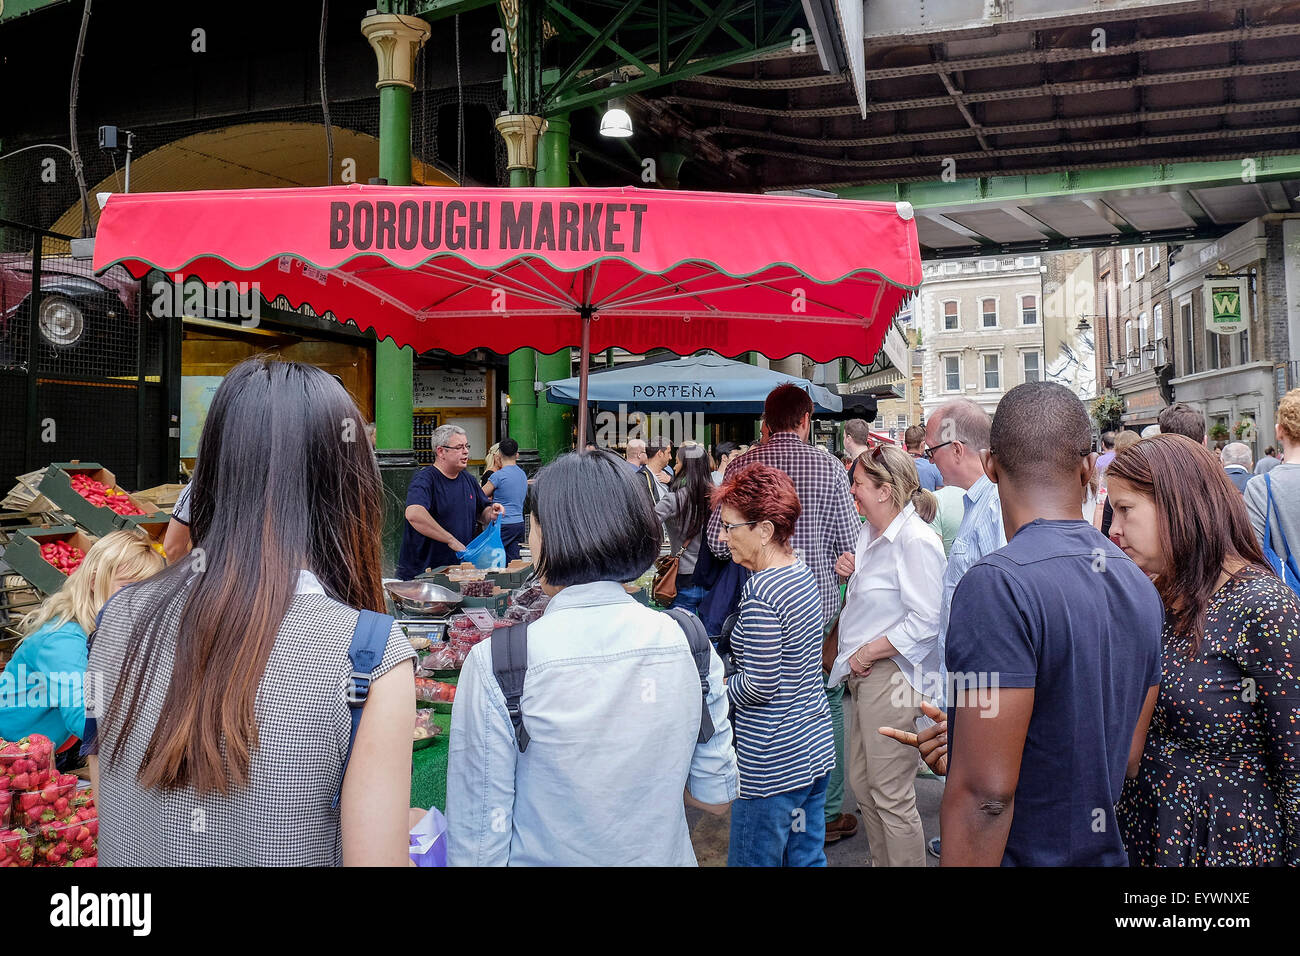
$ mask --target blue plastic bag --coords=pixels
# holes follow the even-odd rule
[[[468,545],[466,550],[457,554],[457,558],[463,562],[468,561],[477,568],[482,569],[506,568],[507,564],[507,557],[500,530],[500,517],[493,519],[492,523]]]

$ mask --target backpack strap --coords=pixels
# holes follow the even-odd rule
[[[351,670],[345,690],[345,695],[351,712],[351,730],[343,767],[343,774],[345,778],[358,731],[364,706],[368,696],[373,672],[382,660],[394,619],[390,616],[367,610],[360,610],[348,652]],[[340,781],[340,787],[332,805],[337,809],[341,797],[342,785]]]
[[[715,729],[708,707],[709,687],[709,674],[711,666],[712,645],[702,622],[698,616],[682,608],[671,608],[665,612],[679,624],[685,634],[700,677],[702,696],[701,719],[698,742],[703,743],[714,737]]]
[[[531,739],[523,722],[521,703],[528,658],[527,624],[518,623],[506,628],[499,628],[491,635],[491,646],[493,673],[506,700],[507,711],[514,729],[517,747],[520,753],[525,752]]]
[[[1265,471],[1266,491],[1267,495],[1266,522],[1265,526],[1266,532],[1271,535],[1271,512],[1273,508],[1273,497],[1271,487],[1271,475]],[[1279,511],[1277,527],[1284,552],[1283,561],[1289,564],[1291,554],[1288,542],[1282,525],[1281,512]]]

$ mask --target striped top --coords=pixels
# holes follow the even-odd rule
[[[728,680],[728,695],[735,708],[735,737],[741,798],[759,798],[800,789],[834,768],[835,760],[832,726],[822,678],[821,657],[823,626],[820,595],[813,573],[801,560],[792,565],[759,571],[748,579],[741,596],[738,620],[732,634],[732,653],[739,671]]]

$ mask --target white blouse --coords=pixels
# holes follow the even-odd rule
[[[846,601],[839,623],[839,652],[827,683],[834,688],[852,675],[848,659],[865,644],[881,636],[886,636],[899,653],[892,658],[914,689],[929,697],[935,696],[935,685],[942,679],[938,634],[946,561],[940,536],[916,514],[915,508],[910,502],[885,530],[878,534],[870,524],[864,521],[855,552],[855,570],[848,583]]]

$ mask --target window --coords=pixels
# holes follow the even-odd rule
[[[1041,356],[1039,352],[1035,351],[1028,351],[1023,353],[1024,382],[1028,383],[1041,381]]]
[[[1035,295],[1026,295],[1021,300],[1022,325],[1036,325],[1038,321],[1037,299]]]
[[[944,328],[946,331],[959,329],[958,303],[955,301],[948,301],[943,304],[944,314]]]
[[[1133,329],[1131,320],[1125,323],[1125,340],[1124,353],[1126,358],[1130,357],[1134,351],[1133,336]]]
[[[944,365],[944,390],[948,392],[960,391],[960,355],[945,355],[943,359]]]
[[[908,416],[905,414],[899,414],[897,417],[897,431],[900,433],[905,432],[908,427]]]
[[[1126,248],[1121,250],[1122,268],[1122,286],[1126,288],[1130,285],[1130,250]]]
[[[878,413],[872,424],[872,429],[879,431],[884,428],[884,424],[882,415]]]
[[[1178,374],[1192,374],[1196,372],[1195,349],[1195,328],[1192,304],[1189,299],[1180,303],[1181,323],[1184,341],[1186,368]]]
[[[984,385],[985,390],[998,390],[1000,386],[1000,353],[986,353],[982,356]]]
[[[1206,332],[1206,371],[1215,370],[1221,368],[1220,338],[1218,334],[1207,329]]]
[[[1157,245],[1150,248],[1150,267],[1153,271],[1157,267],[1160,257],[1160,247]]]
[[[1144,248],[1140,248],[1135,251],[1135,268],[1137,277],[1141,278],[1145,275],[1146,269],[1145,265],[1146,251]]]
[[[1140,313],[1139,318],[1138,348],[1139,350],[1139,367],[1144,369],[1148,367],[1149,354],[1147,348],[1149,340],[1148,333],[1148,315],[1145,311]]]
[[[1250,352],[1249,329],[1244,329],[1238,334],[1239,342],[1240,364],[1245,364],[1251,361]]]
[[[1159,344],[1164,337],[1162,304],[1155,304],[1153,307],[1154,340]]]
[[[987,298],[982,300],[981,308],[982,310],[982,328],[996,328],[998,323],[997,318],[997,303],[995,298]]]

